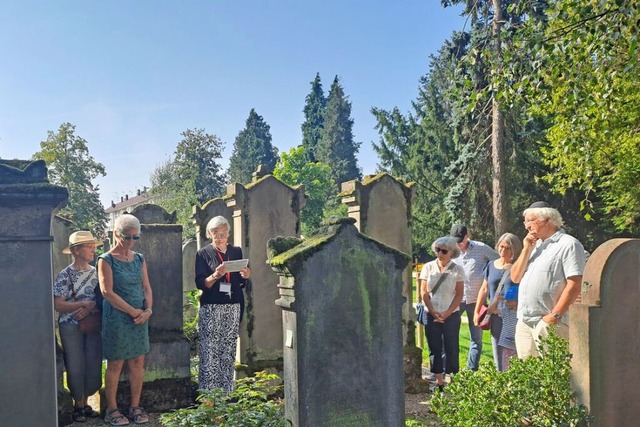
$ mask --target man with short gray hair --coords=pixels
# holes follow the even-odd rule
[[[523,241],[523,251],[511,269],[511,278],[514,283],[520,282],[517,314],[518,322],[516,328],[515,338],[518,357],[522,359],[531,356],[538,356],[539,339],[547,336],[549,327],[554,326],[559,336],[568,339],[567,310],[581,292],[582,276],[586,261],[584,247],[578,240],[564,232],[562,217],[558,211],[545,202],[536,202],[523,212],[525,229],[529,232]]]

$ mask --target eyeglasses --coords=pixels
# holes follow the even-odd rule
[[[445,249],[437,247],[436,246],[435,251],[436,253],[440,252],[441,253],[444,255],[448,254],[449,250],[447,249]]]
[[[120,237],[124,240],[130,241],[133,240],[138,240],[142,237],[141,236],[140,234],[122,234]]]
[[[500,246],[499,245],[498,250],[509,250],[512,248],[509,246]]]
[[[535,218],[537,219],[532,219],[526,220],[526,218],[523,222],[524,225],[526,226],[530,224],[533,224],[539,222],[539,219]]]
[[[217,233],[213,233],[213,237],[218,239],[225,238],[229,237],[229,233],[227,232],[221,232]]]

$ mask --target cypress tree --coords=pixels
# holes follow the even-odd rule
[[[310,162],[316,162],[317,158],[316,153],[318,144],[322,138],[324,121],[324,113],[326,106],[326,100],[322,86],[319,73],[317,73],[315,78],[311,83],[311,91],[305,99],[305,105],[303,111],[305,116],[305,120],[302,125],[302,145],[305,149],[307,160]]]

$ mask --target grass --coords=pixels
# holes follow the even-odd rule
[[[462,315],[463,321],[461,325],[460,332],[459,354],[460,366],[461,369],[467,366],[466,365],[470,341],[468,325],[465,321],[466,319],[466,315]],[[490,332],[488,331],[483,331],[483,345],[480,363],[486,361],[493,362],[493,357],[491,343]],[[426,336],[423,341],[424,345],[422,348],[422,355],[423,365],[428,365],[429,357],[429,351],[426,342]],[[420,343],[419,342],[416,338],[416,343]]]

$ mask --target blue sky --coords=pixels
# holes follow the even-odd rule
[[[22,1],[0,0],[0,157],[27,159],[38,151],[49,130],[56,130],[64,121],[76,125],[76,134],[87,140],[91,156],[105,165],[107,176],[97,180],[104,204],[149,184],[149,176],[156,166],[170,158],[185,129],[201,128],[220,137],[225,144],[223,164],[226,169],[237,133],[243,128],[251,107],[270,125],[274,145],[282,152],[300,144],[304,101],[316,72],[320,73],[326,93],[337,74],[351,102],[355,139],[362,142],[358,159],[364,174],[375,173],[377,159],[370,142],[378,140],[370,107],[410,109],[410,102],[417,97],[418,79],[428,71],[428,59],[455,30],[462,30],[465,22],[458,9],[443,9],[438,0],[354,1],[282,1],[202,0],[194,1],[142,0],[126,1],[104,0]]]

